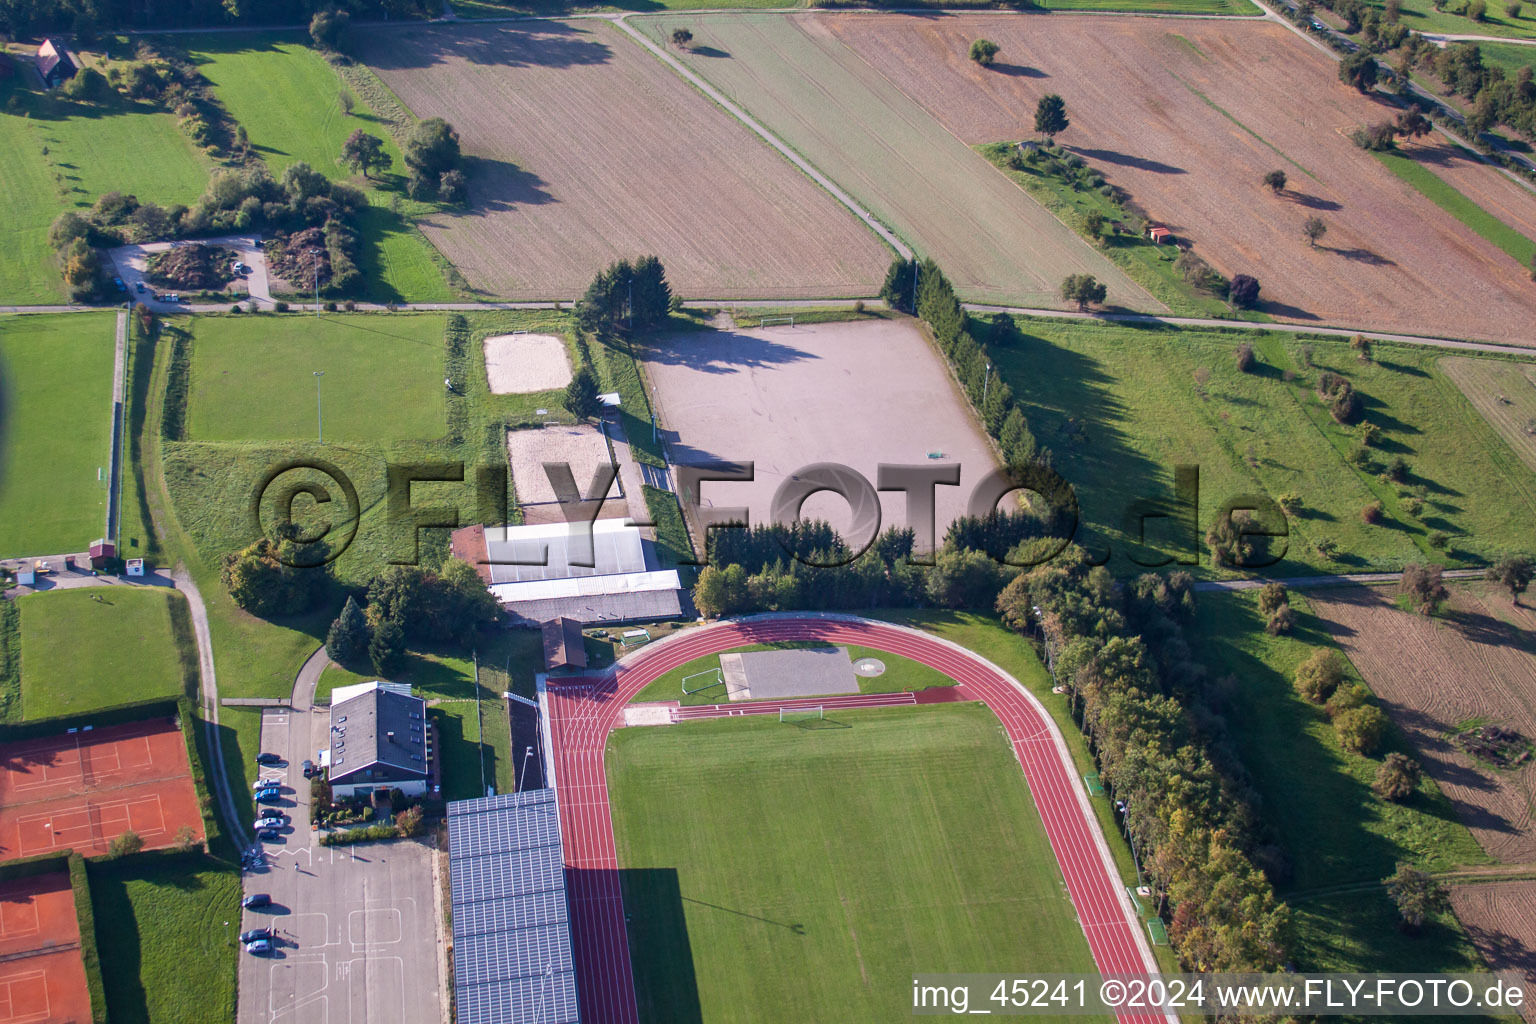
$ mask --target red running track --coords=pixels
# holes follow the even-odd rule
[[[1157,968],[1140,939],[1122,884],[1077,782],[1075,769],[1041,708],[1008,676],[979,657],[929,635],[893,625],[849,617],[768,616],[689,630],[630,655],[602,677],[550,681],[546,689],[555,787],[561,820],[580,1011],[585,1024],[639,1024],[604,765],[606,737],[620,723],[624,705],[654,679],[696,658],[750,644],[789,640],[816,640],[855,644],[898,654],[931,667],[955,680],[968,697],[984,702],[1001,720],[1024,772],[1099,974],[1153,973]],[[1148,1024],[1166,1019],[1156,1014],[1120,1014],[1124,1024]]]

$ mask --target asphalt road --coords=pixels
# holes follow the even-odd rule
[[[405,840],[328,848],[315,844],[308,822],[308,784],[300,772],[303,758],[312,758],[329,725],[326,708],[304,711],[275,708],[264,711],[261,749],[286,755],[288,764],[262,770],[262,776],[278,778],[284,787],[282,809],[292,817],[280,840],[263,844],[266,864],[246,873],[244,891],[270,893],[272,906],[243,912],[242,930],[270,926],[277,930],[277,947],[270,957],[241,953],[239,1024],[421,1024],[443,1020],[441,963],[431,850],[424,842]]]

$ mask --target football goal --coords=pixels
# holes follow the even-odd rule
[[[824,706],[816,706],[815,707],[779,708],[779,722],[784,723],[793,723],[809,721],[818,721],[824,719]]]
[[[690,695],[722,684],[721,670],[717,667],[685,676],[681,681],[682,691],[685,695]]]
[[[764,316],[759,318],[758,328],[763,328],[774,326],[783,326],[794,327],[794,315],[785,315],[783,316]]]

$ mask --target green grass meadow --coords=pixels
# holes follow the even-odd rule
[[[995,716],[979,704],[841,712],[811,729],[767,719],[716,719],[661,728],[618,730],[609,741],[607,765],[641,1018],[652,1022],[697,1021],[824,1020],[830,1011],[845,1024],[893,1020],[910,1012],[911,974],[916,971],[1092,971],[1092,962],[1026,783]]]
[[[1405,346],[1377,346],[1375,361],[1361,364],[1343,339],[1308,339],[1267,333],[1073,324],[1019,319],[1022,338],[989,349],[1001,373],[1023,403],[1040,446],[1051,449],[1054,467],[1075,487],[1083,515],[1078,537],[1093,547],[1113,546],[1112,570],[1121,574],[1170,556],[1209,562],[1202,535],[1222,505],[1246,495],[1298,495],[1303,507],[1290,518],[1287,556],[1270,572],[1280,575],[1396,568],[1425,558],[1473,560],[1528,545],[1522,524],[1536,513],[1536,478],[1443,374],[1431,353]],[[1313,389],[1324,369],[1347,376],[1364,397],[1364,421],[1378,426],[1383,435],[1364,468],[1349,461],[1363,427],[1335,424]],[[1193,534],[1176,520],[1150,520],[1145,545],[1125,517],[1135,501],[1151,499],[1171,508],[1175,465],[1199,466],[1199,530]],[[1261,361],[1252,373],[1238,371],[1233,352],[1244,341],[1253,344]],[[1386,464],[1400,455],[1410,467],[1402,483],[1385,479]],[[1361,508],[1379,499],[1386,510],[1379,524],[1367,525]],[[1448,551],[1435,550],[1428,541],[1435,530],[1450,535]],[[1338,554],[1326,559],[1314,547],[1323,538],[1338,544]],[[1417,518],[1408,503],[1419,492],[1425,505]]]
[[[94,587],[28,595],[20,600],[22,719],[34,719],[87,712],[154,697],[177,697],[195,692],[197,675],[196,654],[184,597],[169,588]]]
[[[188,435],[202,441],[260,441],[313,438],[319,427],[317,413],[323,412],[325,438],[330,444],[440,438],[445,431],[443,316],[288,315],[199,317],[194,321]]]
[[[104,479],[110,455],[111,408],[115,320],[111,313],[10,316],[0,317],[0,557],[82,551],[103,533],[107,491]]]
[[[231,865],[200,856],[184,857],[143,856],[120,861],[99,861],[89,866],[93,908],[107,1002],[113,1024],[200,1024],[235,1020],[241,874]]]
[[[0,304],[47,304],[65,301],[66,295],[47,237],[47,228],[61,212],[90,206],[100,195],[114,190],[164,204],[193,202],[203,191],[211,164],[181,132],[171,114],[147,103],[116,97],[101,104],[78,103],[31,88],[36,78],[25,66],[0,86],[0,237],[6,257],[0,261]]]
[[[366,188],[372,205],[357,221],[363,248],[360,267],[367,281],[366,299],[382,302],[419,302],[450,301],[457,297],[445,278],[446,262],[413,224],[413,218],[435,210],[435,205],[412,201],[403,195],[405,167],[389,119],[372,109],[366,96],[346,80],[299,33],[243,33],[195,37],[186,43],[201,71],[209,78],[226,109],[246,130],[251,143],[275,175],[300,160],[333,179],[350,181]],[[358,128],[382,139],[393,164],[377,179],[365,179],[338,163],[346,139]],[[377,90],[385,88],[363,67],[354,71]],[[352,113],[345,113],[341,97],[345,92],[353,104]]]

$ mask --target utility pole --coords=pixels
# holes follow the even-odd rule
[[[990,374],[992,367],[989,362],[986,366],[984,380],[983,409],[985,409],[988,394]]]
[[[313,282],[315,301],[315,315],[317,319],[320,317],[320,305],[318,291],[318,276],[319,264],[318,257],[322,251],[318,249],[310,249],[307,254],[317,258],[312,260],[313,274]]]
[[[317,390],[317,438],[318,442],[323,444],[323,410],[321,390],[321,379],[324,375],[324,371],[314,371],[313,375],[316,380]]]

